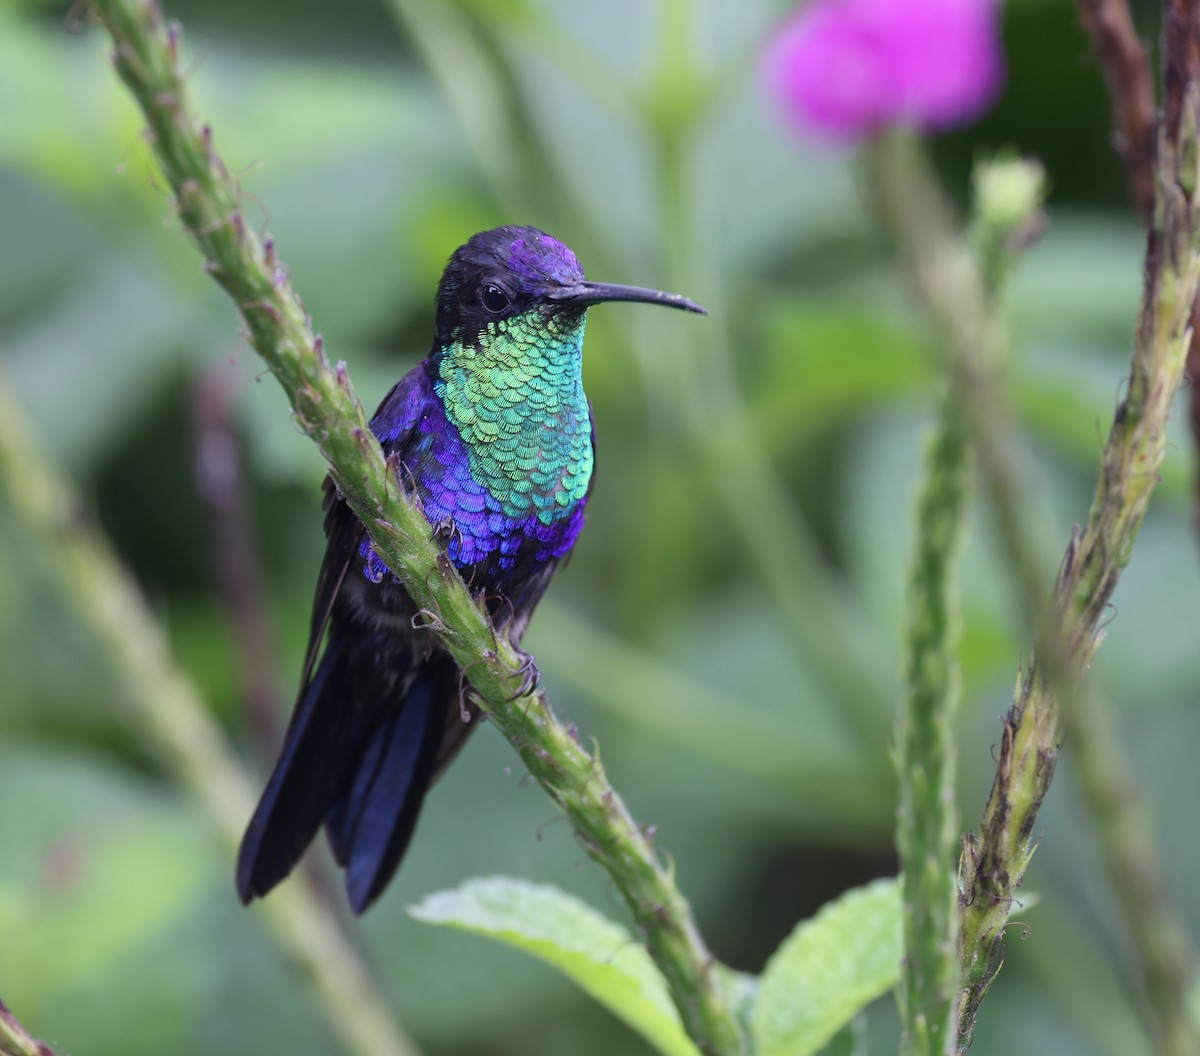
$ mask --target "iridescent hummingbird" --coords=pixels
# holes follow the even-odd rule
[[[636,287],[588,282],[569,247],[532,227],[505,226],[477,234],[452,254],[439,283],[433,351],[386,394],[370,426],[429,521],[448,541],[448,555],[516,646],[554,571],[571,551],[583,524],[593,476],[593,424],[582,382],[582,352],[587,308],[603,301],[640,301],[703,313],[704,309],[682,296]],[[457,753],[476,724],[477,711],[460,703],[460,671],[427,630],[414,628],[415,607],[404,587],[373,550],[364,528],[327,479],[325,489],[327,550],[319,577],[301,688],[280,756],[240,847],[236,885],[244,903],[264,895],[289,874],[323,823],[354,911],[361,914],[384,891],[411,840],[426,790]]]

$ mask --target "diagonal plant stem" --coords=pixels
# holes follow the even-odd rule
[[[1155,195],[1156,116],[1152,71],[1143,47],[1138,38],[1127,0],[1076,0],[1080,18],[1096,53],[1111,97],[1116,145],[1125,167],[1135,208],[1144,223],[1149,224],[1153,218]],[[1190,421],[1194,447],[1200,451],[1200,304],[1193,307],[1193,335],[1186,372],[1190,385]],[[1200,476],[1198,472],[1193,485],[1196,523],[1200,529]],[[1182,4],[1165,4],[1169,18],[1186,18]]]
[[[55,1056],[54,1052],[47,1044],[32,1037],[16,1019],[2,1001],[0,1001],[0,1056]]]
[[[1075,751],[1077,780],[1096,831],[1109,878],[1131,935],[1160,1052],[1169,1054],[1200,1053],[1200,1029],[1189,1009],[1189,998],[1196,979],[1197,950],[1169,890],[1160,849],[1155,842],[1138,780],[1118,738],[1115,720],[1098,694],[1081,694],[1074,706],[1064,711],[1064,729]],[[1153,218],[1156,151],[1154,94],[1150,65],[1135,32],[1126,0],[1077,0],[1081,18],[1099,58],[1112,99],[1118,143],[1138,210],[1145,223]],[[1191,341],[1185,373],[1191,380],[1191,424],[1194,437],[1200,444],[1200,341],[1197,306],[1193,304]],[[1187,16],[1183,10],[1172,10],[1172,17]]]
[[[531,102],[521,85],[520,73],[504,35],[494,30],[495,16],[454,0],[385,0],[397,25],[416,49],[462,131],[467,148],[498,203],[510,214],[529,217],[533,222],[572,231],[570,241],[603,270],[609,270],[614,258],[610,232],[591,220],[591,211],[575,190],[534,119]],[[516,7],[505,12],[505,27],[526,42],[537,41],[577,75],[608,86],[607,101],[620,103],[620,96],[613,92],[614,76],[587,49],[576,46],[563,34],[553,32],[541,12]]]
[[[1019,684],[1014,703],[1005,720],[996,777],[981,824],[981,837],[967,836],[961,868],[961,943],[965,982],[959,1012],[959,1047],[969,1046],[979,1005],[1002,960],[1003,929],[1034,847],[1033,824],[1053,774],[1059,734],[1058,692],[1073,685],[1100,642],[1099,623],[1126,563],[1158,477],[1171,401],[1181,382],[1200,267],[1197,255],[1200,226],[1192,196],[1198,184],[1196,127],[1198,106],[1195,86],[1200,68],[1200,15],[1191,0],[1173,0],[1164,37],[1167,112],[1158,146],[1156,207],[1147,250],[1143,302],[1135,339],[1129,389],[1118,407],[1106,446],[1087,526],[1076,530],[1066,551],[1049,604],[1041,601],[1036,552],[1021,520],[1019,464],[1007,454],[1004,391],[990,382],[973,318],[987,298],[983,279],[968,259],[947,251],[958,241],[937,185],[923,169],[908,168],[906,182],[897,182],[895,167],[881,166],[892,206],[907,199],[908,208],[893,212],[923,298],[952,338],[950,343],[973,381],[965,392],[984,478],[991,494],[1007,557],[1017,573],[1026,610],[1039,633],[1037,653]]]
[[[297,424],[316,442],[343,497],[366,526],[377,551],[402,578],[429,627],[467,675],[478,701],[518,752],[526,766],[568,818],[587,852],[607,870],[631,911],[649,951],[664,976],[686,1029],[703,1051],[719,1056],[744,1052],[744,1042],[722,980],[672,876],[609,783],[598,756],[588,753],[550,710],[543,695],[531,689],[533,669],[503,636],[496,633],[437,542],[420,510],[398,487],[394,468],[385,461],[343,367],[331,367],[269,239],[262,243],[244,223],[237,186],[213,148],[211,130],[199,124],[190,112],[177,60],[178,30],[166,28],[156,5],[137,0],[97,0],[96,6],[115,43],[115,67],[147,117],[153,149],[174,195],[179,216],[204,256],[206,269],[234,300],[249,331],[249,340],[287,392]]]
[[[36,446],[33,429],[0,375],[0,486],[30,535],[49,556],[48,564],[85,625],[103,645],[125,687],[128,722],[146,739],[176,781],[191,794],[232,855],[256,798],[190,680],[174,663],[162,630],[135,583],[104,537],[85,522],[82,502],[61,479]],[[277,942],[308,981],[331,1032],[347,1052],[363,1056],[416,1056],[417,1050],[404,1033],[338,921],[306,880],[297,880],[268,905],[267,922]]]

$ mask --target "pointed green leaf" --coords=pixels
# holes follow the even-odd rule
[[[897,984],[902,953],[900,892],[897,880],[882,880],[851,891],[822,909],[815,917],[799,924],[768,962],[751,1022],[757,1056],[808,1056],[824,1047],[867,1003]]]
[[[505,877],[471,879],[455,889],[434,893],[408,911],[417,919],[487,935],[530,953],[559,969],[667,1056],[699,1056],[697,1049],[685,1034],[662,979],[643,946],[627,931],[578,899],[554,887]]]

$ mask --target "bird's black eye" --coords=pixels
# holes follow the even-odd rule
[[[487,284],[482,287],[481,297],[482,303],[486,310],[494,314],[498,314],[504,311],[510,304],[510,300],[507,294],[499,287],[493,284]]]

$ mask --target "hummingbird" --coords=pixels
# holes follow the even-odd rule
[[[517,647],[539,600],[580,534],[593,481],[594,435],[591,409],[582,385],[582,355],[587,309],[605,301],[647,302],[705,314],[703,307],[679,295],[639,287],[589,282],[568,246],[534,227],[503,226],[476,234],[450,256],[437,288],[435,335],[430,354],[388,391],[369,426],[462,576]],[[462,673],[421,622],[405,587],[374,550],[365,529],[327,477],[324,487],[327,548],[317,583],[302,683],[280,754],[239,849],[236,883],[243,904],[265,895],[291,872],[322,825],[343,877],[351,909],[360,915],[380,896],[397,869],[412,838],[425,794],[478,725],[479,709],[461,696]]]

